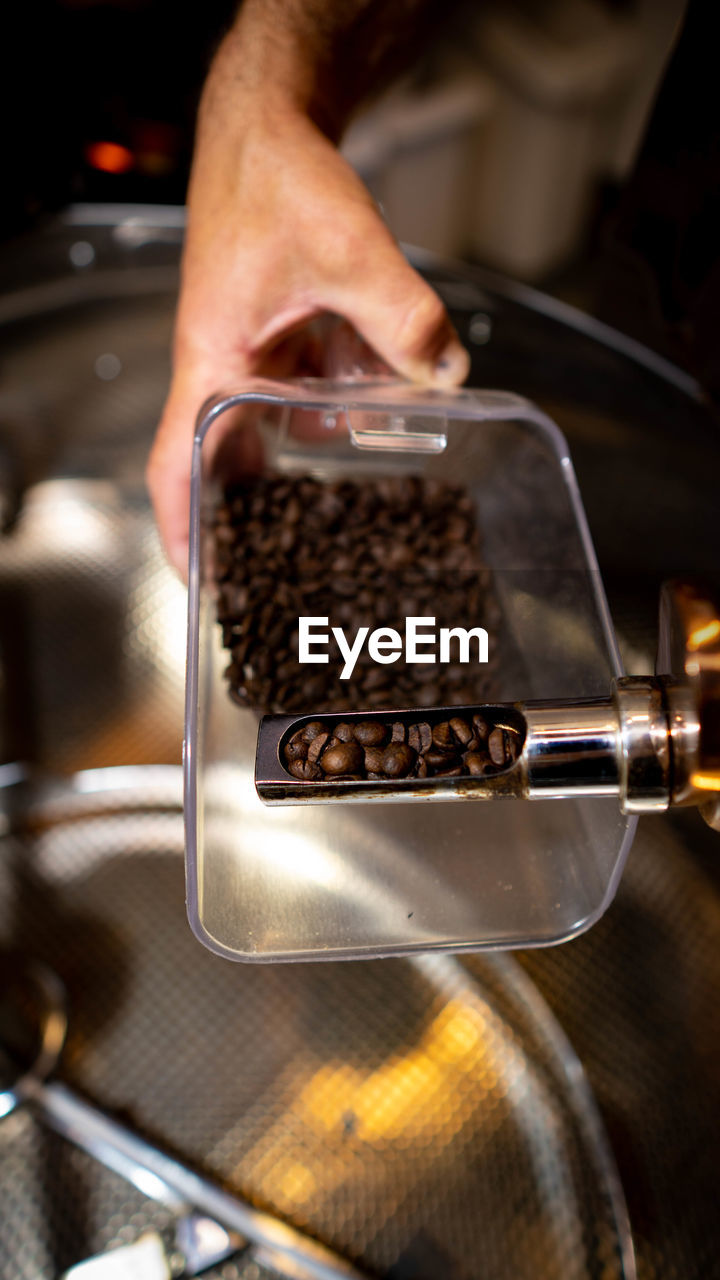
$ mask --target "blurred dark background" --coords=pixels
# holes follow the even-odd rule
[[[235,8],[232,0],[208,0],[201,6],[181,7],[164,0],[31,0],[7,10],[4,130],[7,180],[0,210],[0,233],[5,239],[72,201],[183,203],[198,95],[214,48]]]

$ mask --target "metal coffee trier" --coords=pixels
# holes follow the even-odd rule
[[[606,698],[559,701],[532,701],[501,705],[326,714],[318,712],[300,717],[269,716],[262,719],[258,737],[255,780],[259,796],[269,804],[334,801],[487,799],[508,796],[530,799],[616,795],[625,813],[659,813],[672,806],[698,805],[709,824],[720,830],[720,610],[704,590],[684,582],[663,586],[660,602],[659,644],[656,676],[618,678]],[[426,720],[431,723],[480,712],[519,735],[522,746],[515,760],[487,775],[369,780],[296,780],[284,766],[282,750],[293,735],[312,719],[320,719],[330,730],[334,723],[360,721]]]

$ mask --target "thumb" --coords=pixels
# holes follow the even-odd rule
[[[355,282],[344,286],[338,309],[354,326],[379,355],[395,370],[413,381],[440,387],[460,386],[470,372],[470,357],[460,341],[443,303],[437,294],[409,264],[386,228],[378,220],[382,238],[366,246],[362,264],[351,273]]]

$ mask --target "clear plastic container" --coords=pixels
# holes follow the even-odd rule
[[[501,614],[498,664],[491,700],[606,696],[620,666],[614,634],[566,442],[556,425],[534,405],[508,392],[431,392],[381,378],[353,383],[310,380],[280,383],[253,380],[235,394],[213,400],[201,414],[194,444],[192,475],[185,759],[185,804],[188,914],[199,940],[221,956],[246,961],[370,958],[435,950],[458,951],[548,945],[569,939],[597,921],[615,893],[635,827],[613,798],[476,801],[458,795],[430,805],[418,802],[264,806],[256,794],[253,777],[259,714],[231,702],[222,674],[228,663],[216,617],[211,519],[230,465],[251,454],[267,473],[308,474],[327,481],[407,474],[463,485],[473,500]],[[254,450],[243,447],[242,431],[253,433]]]

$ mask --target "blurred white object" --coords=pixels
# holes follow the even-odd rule
[[[348,133],[343,150],[376,198],[393,233],[400,239],[447,257],[472,256],[522,279],[535,280],[569,259],[579,248],[588,223],[593,189],[600,179],[623,180],[633,164],[685,6],[685,0],[637,0],[630,10],[615,12],[597,0],[502,0],[487,2],[478,13],[472,4],[454,20],[425,62],[423,86],[405,80],[360,117]]]
[[[161,1237],[155,1231],[148,1231],[132,1244],[118,1247],[77,1264],[64,1274],[63,1280],[171,1280],[171,1273]]]
[[[641,61],[639,30],[633,19],[606,11],[589,0],[555,0],[531,12],[515,6],[493,9],[480,16],[473,36],[478,58],[494,76],[497,94],[496,109],[487,127],[476,175],[471,249],[477,257],[517,276],[534,279],[568,259],[577,247],[585,227],[593,183],[607,164],[607,124],[615,125]]]
[[[472,206],[475,167],[479,135],[492,110],[493,88],[490,79],[479,71],[433,85],[420,91],[401,86],[360,117],[348,133],[342,150],[368,186],[396,237],[446,256],[458,255],[467,244],[468,209]]]

